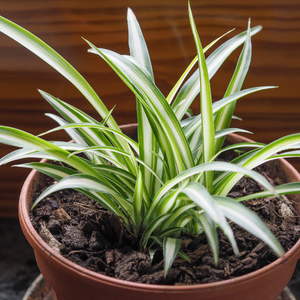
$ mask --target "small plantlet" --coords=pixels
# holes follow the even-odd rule
[[[149,53],[138,22],[132,11],[128,9],[128,22],[130,55],[121,55],[112,51],[99,48],[88,41],[90,52],[104,59],[135,95],[138,124],[138,142],[123,134],[113,116],[86,80],[60,55],[33,34],[4,18],[0,17],[0,31],[9,36],[37,55],[71,82],[93,106],[103,120],[98,121],[77,108],[43,91],[38,92],[60,115],[46,114],[60,125],[44,134],[59,130],[65,130],[74,142],[51,142],[15,128],[0,126],[0,142],[21,148],[0,159],[1,165],[22,158],[46,158],[52,161],[62,162],[64,166],[49,163],[35,162],[18,165],[22,167],[35,169],[54,178],[57,182],[45,190],[33,204],[33,208],[46,196],[58,190],[73,188],[85,194],[122,219],[128,231],[137,237],[141,248],[148,249],[152,255],[156,249],[162,249],[164,256],[164,271],[166,275],[177,255],[189,260],[187,256],[180,248],[182,232],[194,235],[205,233],[216,264],[219,256],[217,229],[222,230],[228,238],[235,254],[240,254],[231,228],[227,220],[234,222],[263,241],[279,256],[283,255],[283,249],[274,236],[258,216],[240,202],[246,200],[273,195],[296,193],[300,192],[300,184],[296,182],[274,187],[252,168],[279,157],[299,157],[300,133],[286,136],[267,145],[259,143],[243,143],[222,147],[227,134],[247,131],[229,127],[237,100],[249,94],[274,87],[267,86],[241,89],[251,61],[251,36],[261,31],[261,25],[251,28],[249,20],[248,29],[224,42],[205,59],[205,52],[219,41],[222,37],[203,48],[197,30],[190,6],[189,17],[197,54],[168,95],[164,96],[155,84]],[[230,54],[242,44],[243,48],[230,82],[223,98],[212,103],[210,80]],[[244,197],[232,199],[227,195],[243,175],[251,177],[264,187],[265,191]],[[216,161],[219,154],[230,150],[236,151],[240,156],[230,162]],[[200,101],[201,113],[193,116],[189,113],[192,101]],[[192,68],[198,64],[197,70],[191,75]],[[252,150],[244,152],[247,147]],[[187,114],[188,118],[182,119]]]
[[[236,149],[236,150],[233,151],[239,155],[239,156],[244,153],[246,152],[241,150]]]

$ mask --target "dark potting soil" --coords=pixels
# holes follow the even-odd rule
[[[78,192],[71,190],[64,190],[53,194],[42,201],[31,214],[31,219],[35,228],[46,242],[65,257],[73,262],[93,271],[120,279],[142,283],[176,285],[206,283],[229,279],[254,271],[272,262],[277,258],[269,248],[264,243],[235,224],[231,223],[240,252],[240,256],[236,257],[228,240],[222,232],[218,232],[220,259],[216,267],[204,233],[198,236],[182,235],[182,249],[190,259],[191,263],[180,258],[176,259],[166,278],[164,278],[162,253],[157,251],[152,262],[147,250],[140,249],[138,239],[126,230],[118,218],[97,203]],[[281,200],[274,197],[263,198],[249,201],[245,204],[259,215],[274,234],[286,252],[296,243],[300,236],[300,220],[292,204],[284,195]],[[243,177],[237,184],[230,193],[230,197],[238,197],[263,190],[258,184],[249,178]],[[276,185],[276,174],[271,174],[263,165],[259,170],[270,182]],[[39,195],[41,191],[37,191],[35,198]],[[50,185],[53,179],[48,179]]]

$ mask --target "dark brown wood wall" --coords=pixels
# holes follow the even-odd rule
[[[105,64],[99,57],[87,53],[88,46],[81,37],[86,38],[97,46],[128,54],[126,18],[127,7],[131,7],[137,16],[147,41],[152,60],[157,84],[166,95],[196,53],[188,19],[187,0],[113,0],[109,1],[79,0],[54,0],[50,1],[22,0],[6,1],[0,0],[0,14],[26,28],[44,40],[61,54],[85,76],[110,109],[115,105],[114,116],[120,124],[135,122],[135,101],[130,91]],[[234,27],[236,33],[246,30],[248,18],[251,17],[253,26],[260,24],[265,28],[253,38],[253,57],[250,71],[244,87],[267,85],[279,85],[278,89],[266,91],[248,97],[237,104],[236,114],[245,121],[235,124],[255,133],[253,139],[264,142],[269,142],[284,135],[300,131],[300,106],[299,102],[300,88],[300,2],[296,0],[191,0],[191,4],[203,46]],[[12,126],[37,134],[57,125],[43,114],[53,111],[36,90],[41,89],[75,105],[97,118],[89,104],[69,82],[38,58],[12,40],[0,34],[0,124]],[[29,171],[3,166],[0,170],[0,216],[17,216],[18,197],[22,183]],[[219,99],[224,93],[239,53],[237,51],[222,68],[212,81],[214,100]],[[0,145],[0,157],[9,152],[12,148]],[[49,139],[67,139],[63,133],[55,133]],[[295,163],[296,167],[300,170],[300,163]],[[196,104],[193,108],[197,111]]]

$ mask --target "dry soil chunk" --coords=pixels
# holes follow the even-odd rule
[[[66,246],[70,247],[74,250],[82,249],[88,245],[88,241],[86,237],[84,235],[82,231],[75,227],[70,225],[65,225],[64,228],[65,234],[63,238],[63,242],[67,245]]]

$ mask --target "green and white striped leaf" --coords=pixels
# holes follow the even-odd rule
[[[280,158],[287,158],[300,157],[300,151],[296,151],[298,150],[295,151],[291,151],[278,154],[270,156],[270,157],[265,160],[268,161],[274,160]]]
[[[209,78],[211,79],[223,63],[232,52],[242,44],[244,43],[246,39],[247,31],[242,33],[235,36],[224,43],[220,46],[206,59],[206,63],[208,68]],[[189,79],[188,79],[179,92],[173,104],[173,107],[177,106],[181,101],[185,100],[183,104],[179,108],[176,112],[176,115],[180,121],[184,115],[186,111],[190,106],[193,101],[200,91],[199,76],[199,72],[197,69]],[[257,26],[251,29],[251,36],[259,32],[262,28],[261,26]]]
[[[0,166],[17,160],[29,158],[48,159],[52,159],[53,157],[49,155],[36,151],[30,149],[22,148],[24,149],[19,149],[11,152],[4,156],[0,159]]]
[[[189,212],[195,222],[199,223],[200,226],[203,230],[206,236],[209,245],[213,254],[214,261],[217,266],[219,255],[219,246],[218,237],[216,229],[216,225],[206,212],[205,213],[199,214],[199,213],[195,211],[191,211]]]
[[[96,165],[95,164],[94,169],[100,173],[105,177],[107,176],[116,178],[117,180],[121,180],[121,182],[123,182],[124,189],[129,189],[133,191],[134,191],[135,187],[136,178],[134,175],[127,171],[121,168],[118,168],[114,166],[110,165]]]
[[[212,107],[212,99],[209,78],[208,71],[203,50],[192,13],[191,8],[189,3],[189,14],[190,22],[196,46],[197,50],[199,67],[200,89],[200,102],[202,126],[202,130],[201,134],[203,146],[203,162],[205,163],[209,162],[215,153],[214,148],[215,148],[214,125],[214,119]],[[213,172],[205,172],[204,177],[204,184],[210,193],[213,189],[212,185],[213,181]]]
[[[225,97],[233,94],[241,90],[243,83],[248,72],[251,60],[252,51],[250,29],[250,23],[251,25],[250,18],[248,24],[247,37],[245,43],[236,66],[236,68],[229,84],[226,92]],[[215,130],[218,131],[229,127],[231,122],[236,103],[237,102],[233,102],[217,112],[215,119]],[[221,138],[216,141],[216,151],[220,150],[224,142],[225,138]]]
[[[133,204],[135,220],[135,224],[134,231],[135,229],[135,234],[138,235],[141,225],[142,219],[143,213],[142,215],[143,199],[143,193],[144,185],[143,181],[142,174],[143,173],[139,172],[136,182],[135,191],[134,190],[133,200]]]
[[[180,249],[181,241],[183,240],[167,237],[165,237],[163,241],[163,245],[164,265],[164,277],[168,276],[167,275],[167,273],[172,266],[173,263]]]
[[[64,162],[69,165],[81,172],[84,173],[95,176],[97,178],[102,178],[91,166],[81,159],[75,156],[69,157],[70,154],[71,153],[53,144],[35,136],[20,130],[10,127],[0,126],[0,142],[17,147],[25,148],[30,149],[41,152],[52,157],[52,159]]]
[[[172,224],[176,227],[182,227],[186,225],[184,224],[178,220],[185,216],[186,216],[186,212],[196,207],[196,204],[194,203],[190,203],[192,204],[186,204],[179,207],[174,210],[173,210],[172,214],[169,219],[166,220],[163,224],[161,228],[161,231],[167,230],[168,227],[169,229],[172,225]]]
[[[196,56],[187,68],[174,86],[171,91],[168,95],[167,97],[167,101],[170,105],[173,100],[176,94],[180,87],[183,83],[192,69],[193,67],[196,63],[198,59],[198,56]],[[212,42],[203,49],[204,53],[209,49],[216,43],[221,39],[228,34],[234,30],[231,30],[229,31]],[[173,107],[174,111],[176,111],[178,107],[176,106],[177,107]]]
[[[161,215],[167,213],[171,211],[173,212],[175,206],[178,199],[178,194],[180,193],[181,189],[174,189],[176,190],[172,191],[165,196],[161,201],[158,208],[157,209],[157,215]]]
[[[108,161],[112,163],[117,167],[121,169],[126,170],[125,166],[119,163],[119,162],[112,159],[108,156],[98,151],[102,151],[100,150],[115,152],[119,154],[123,157],[132,157],[135,161],[141,165],[143,165],[162,185],[163,183],[159,177],[145,162],[138,158],[130,156],[132,155],[128,153],[127,153],[121,149],[119,149],[115,147],[87,147],[82,150],[73,152],[70,156],[83,152],[87,152],[87,153],[91,152],[95,152],[95,154],[104,158]]]
[[[144,38],[139,24],[133,12],[129,7],[127,12],[128,34],[128,40],[131,56],[135,58],[149,73],[152,78],[154,82],[154,78],[151,61],[146,43]]]
[[[19,164],[15,166],[18,167],[34,169],[53,178],[57,180],[59,180],[70,175],[79,174],[76,171],[67,167],[61,166],[56,165],[48,163],[33,162],[31,163]]]
[[[227,151],[240,149],[251,148],[261,148],[265,146],[267,144],[262,143],[252,142],[246,142],[244,143],[239,143],[228,146],[223,148],[216,154],[212,160],[212,161],[222,153],[226,152]],[[230,161],[233,162],[235,161]],[[230,128],[229,129],[230,131]],[[217,134],[216,135],[217,137]]]
[[[80,175],[71,175],[62,179],[57,183],[49,187],[43,192],[41,194],[36,200],[33,205],[33,209],[37,204],[37,203],[50,194],[60,190],[67,189],[77,189],[89,192],[95,192],[103,194],[108,194],[113,196],[118,205],[120,205],[123,209],[129,216],[133,216],[133,211],[132,204],[121,198],[116,192],[116,191],[103,182],[92,176],[79,174]],[[105,201],[105,206],[108,207],[118,215],[125,219],[124,215],[121,212],[116,204],[108,197],[103,197],[103,201]]]
[[[281,256],[284,254],[284,250],[275,237],[261,219],[252,211],[242,204],[231,199],[232,198],[220,197],[215,197],[218,204],[224,213],[226,217],[246,230],[256,236],[268,245],[277,256]]]
[[[217,139],[221,137],[226,136],[232,133],[245,133],[252,134],[252,132],[238,128],[226,128],[228,129],[224,129],[217,132],[215,132],[215,139]],[[197,141],[199,142],[192,148],[193,150],[195,146],[195,150],[193,152],[194,157],[197,159],[196,157],[197,153],[198,150],[202,150],[200,148],[202,147],[202,143],[201,139]],[[211,158],[211,161],[214,161],[217,156],[224,151],[223,150],[216,154]]]
[[[213,222],[217,225],[224,231],[232,245],[235,253],[237,256],[239,252],[235,240],[233,233],[226,220],[222,212],[216,204],[212,196],[205,187],[198,182],[190,182],[181,192],[185,194],[195,203],[202,209],[203,209]]]
[[[61,180],[57,183],[53,185],[48,188],[43,192],[41,194],[35,202],[33,206],[33,207],[42,199],[46,197],[50,194],[60,190],[67,189],[82,189],[90,191],[95,191],[100,193],[104,193],[113,195],[117,195],[116,191],[112,189],[107,185],[93,176],[80,174],[74,174],[76,175],[71,175]]]
[[[195,203],[208,214],[213,221],[217,224],[221,224],[223,222],[224,216],[215,203],[214,200],[211,195],[208,191],[204,186],[197,182],[196,182],[191,181],[182,191],[183,195],[184,194]]]
[[[110,132],[118,136],[131,146],[137,153],[138,155],[139,151],[138,144],[133,140],[132,139],[121,132],[116,131],[110,128],[106,127],[101,124],[83,123],[68,123],[67,125],[63,125],[52,129],[40,135],[40,136],[48,134],[56,131],[63,130],[70,128],[96,128],[104,132]],[[131,154],[132,151],[128,152]],[[123,147],[122,149],[125,151]]]
[[[157,157],[152,155],[153,151],[155,154],[158,150],[158,146],[157,141],[151,127],[143,108],[142,104],[137,98],[137,111],[138,129],[139,151],[140,159],[144,161],[150,168],[156,171],[157,169],[157,164],[161,164],[157,159]],[[134,14],[131,9],[128,9],[127,17],[128,29],[128,37],[130,52],[131,56],[144,68],[149,72],[150,80],[154,81],[154,77],[150,58],[147,46],[140,27],[138,22]],[[145,185],[148,194],[152,195],[155,191],[154,187],[155,185],[155,178],[148,169],[141,165],[141,169],[145,183]]]
[[[268,158],[277,153],[281,151],[286,149],[291,148],[299,144],[300,140],[300,133],[297,133],[283,137],[258,150],[252,155],[250,155],[248,159],[243,163],[243,167],[248,169],[252,169],[265,162]],[[221,182],[215,190],[214,193],[225,197],[234,185],[242,176],[241,174],[233,173],[226,176]]]
[[[147,245],[149,239],[153,233],[158,227],[162,225],[165,220],[170,217],[171,214],[165,214],[157,217],[149,223],[149,224],[145,229],[141,238],[141,245],[145,248]]]
[[[182,231],[186,231],[185,228],[179,227],[171,227],[167,229],[162,231],[159,231],[159,236],[160,238],[169,237],[175,237],[179,236]]]
[[[258,87],[250,88],[240,91],[239,91],[220,100],[214,102],[212,105],[213,114],[217,113],[221,110],[240,99],[242,99],[247,95],[263,90],[275,88],[275,86],[261,86],[263,87]],[[185,124],[184,128],[184,132],[187,138],[189,138],[194,131],[200,126],[202,125],[202,118],[200,113],[199,115],[194,117],[188,124]]]
[[[3,17],[0,17],[0,31],[16,41],[25,47],[43,60],[56,70],[73,84],[86,98],[93,106],[98,113],[104,118],[108,115],[109,112],[104,104],[96,93],[79,72],[72,66],[54,50],[44,42],[28,31],[14,23],[8,20]],[[116,130],[120,130],[117,124],[111,116],[107,124]]]
[[[66,128],[66,133],[68,134],[72,141],[73,141],[81,145],[85,145],[86,146],[88,145],[82,137],[77,131],[72,128]],[[63,126],[69,124],[64,119],[56,115],[47,113],[44,115],[46,116],[57,122],[60,126]]]
[[[155,136],[160,139],[162,134],[164,137],[164,143],[160,144],[162,149],[164,149],[168,155],[166,158],[169,162],[170,167],[175,162],[176,169],[179,172],[194,165],[191,152],[185,137],[182,131],[181,126],[171,108],[162,94],[145,73],[129,60],[125,57],[111,51],[103,49],[99,49],[89,43],[93,52],[101,56],[113,69],[135,94],[140,101],[147,112],[151,113],[153,119],[150,121],[148,116],[148,120],[150,123],[153,131],[157,131],[158,127],[161,130]],[[155,121],[155,126],[152,125],[152,121]]]
[[[98,125],[103,126],[103,125],[80,110],[63,101],[56,98],[49,94],[42,91],[39,91],[42,96],[66,121],[64,122],[56,117],[55,120],[61,125],[72,123],[84,123],[94,125]],[[110,137],[109,141],[103,134],[101,130],[100,132],[97,128],[90,126],[92,127],[77,127],[76,130],[79,134],[74,134],[75,128],[70,128],[66,127],[65,130],[69,133],[71,138],[76,142],[84,145],[86,144],[90,146],[100,145],[101,146],[111,146],[111,141],[113,141],[119,145],[115,138]],[[118,157],[111,153],[107,153],[114,158],[112,159],[118,160]],[[131,149],[128,146],[127,149]]]
[[[292,194],[296,194],[300,193],[300,182],[292,182],[284,184],[275,187],[275,189],[278,195],[285,195]],[[237,198],[234,200],[240,202],[258,198],[268,197],[274,195],[268,191],[262,191],[257,193],[256,193],[241,197]]]
[[[274,187],[261,175],[255,171],[244,168],[230,163],[222,162],[212,162],[208,163],[205,163],[194,167],[182,173],[165,184],[157,193],[150,206],[144,219],[144,222],[148,222],[156,208],[156,207],[164,195],[169,192],[172,188],[186,179],[195,175],[203,173],[205,171],[221,171],[239,173],[246,175],[252,178],[268,190],[269,190],[276,194]]]

